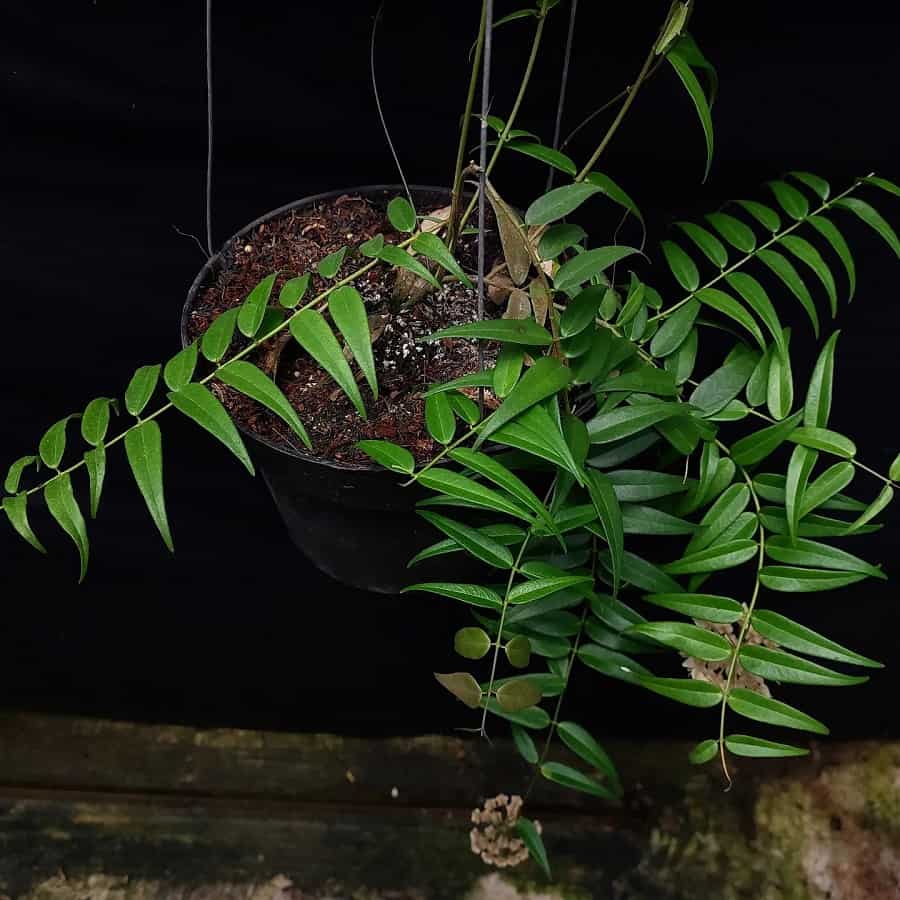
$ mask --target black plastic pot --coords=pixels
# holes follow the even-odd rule
[[[437,539],[434,530],[415,514],[415,503],[425,494],[416,486],[400,488],[401,477],[376,465],[341,464],[274,443],[241,427],[253,460],[260,470],[295,545],[322,571],[344,584],[381,593],[394,594],[413,580],[406,564],[415,553]],[[316,202],[350,193],[386,201],[402,192],[399,185],[378,185],[323,193],[298,200],[258,218],[229,239],[220,252],[208,260],[191,285],[182,314],[181,331],[183,345],[189,344],[188,325],[197,294],[217,276],[236,240],[247,235],[260,225],[293,210],[302,209]],[[431,580],[450,577],[459,581],[460,554],[425,562],[415,571],[415,580]],[[412,186],[413,197],[424,206],[444,205],[449,202],[448,190],[434,187]]]

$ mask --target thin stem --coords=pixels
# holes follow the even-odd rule
[[[484,49],[488,8],[493,6],[491,0],[483,0],[479,30],[461,127],[451,194],[451,208],[448,227],[448,247],[453,250],[457,236],[457,221],[461,196],[467,144],[473,112],[478,76]]]
[[[552,145],[553,149],[559,149],[564,108],[567,91],[568,80],[574,36],[574,30],[577,13],[577,0],[571,0],[569,24],[565,49],[557,107],[553,141]],[[555,169],[551,164],[548,168],[548,176],[545,190],[549,192],[554,184]]]
[[[509,597],[515,576],[520,566],[521,562],[534,531],[533,524],[528,530],[521,544],[508,578],[503,600],[498,628],[497,639],[494,645],[489,682],[484,697],[484,701],[480,732],[482,737],[487,737],[486,725],[488,710],[488,702],[492,693],[495,680],[500,648],[502,642],[505,619],[509,603]]]
[[[629,90],[624,102],[600,143],[588,161],[575,178],[575,182],[582,182],[593,168],[597,161],[603,153],[617,131],[634,101],[643,83],[647,78],[656,55],[655,49],[656,41],[654,41],[654,45],[647,56],[635,81]]]
[[[538,23],[536,27],[526,68],[512,109],[485,170],[485,178],[489,177],[498,160],[514,124],[528,87],[531,78],[541,42],[544,28],[546,14],[543,10],[538,16]],[[478,201],[477,197],[471,199],[461,218],[459,228],[461,232],[474,211]]]
[[[212,177],[213,155],[213,82],[212,59],[212,0],[206,0],[205,37],[205,44],[207,95],[207,157],[205,191],[205,200],[207,251],[209,256],[213,257],[212,214]]]
[[[689,294],[672,306],[649,318],[647,322],[664,319],[693,299],[697,294],[711,287],[759,254],[759,252],[767,248],[806,223],[808,219],[827,210],[841,199],[847,196],[859,187],[862,183],[861,178],[840,194],[823,203],[816,209],[791,225],[776,233],[766,242],[755,248],[729,267],[724,269],[708,282]],[[870,173],[869,177],[875,173]]]
[[[481,109],[479,161],[478,224],[477,261],[477,315],[479,322],[484,319],[486,225],[486,198],[487,122],[490,100],[491,65],[492,60],[493,0],[486,0],[485,34],[484,39],[484,63],[482,70]],[[479,371],[484,371],[484,340],[478,340]],[[484,405],[484,388],[479,387],[479,414],[483,417]]]
[[[725,745],[725,724],[728,698],[732,689],[740,651],[749,628],[752,615],[758,598],[760,585],[760,572],[764,564],[765,546],[765,530],[760,522],[759,552],[752,596],[742,620],[737,640],[731,654],[725,687],[722,692],[719,726],[719,752],[722,769],[727,783],[726,790],[730,790],[732,783],[727,764]],[[759,499],[751,478],[743,467],[739,467],[751,494],[758,518],[761,511]],[[716,444],[728,454],[729,448],[717,440]]]

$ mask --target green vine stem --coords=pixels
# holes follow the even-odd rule
[[[760,520],[759,549],[754,584],[750,601],[741,622],[741,626],[737,640],[731,654],[725,687],[722,692],[720,709],[718,742],[721,765],[726,782],[726,791],[730,790],[732,782],[728,769],[725,745],[725,724],[728,700],[732,688],[740,651],[749,628],[752,615],[759,595],[760,583],[760,572],[764,564],[765,546],[765,530]],[[761,507],[758,495],[750,477],[743,467],[738,466],[749,489],[758,519],[761,511]],[[716,440],[717,445],[727,453],[730,453],[729,447]]]
[[[543,3],[537,15],[538,20],[525,70],[511,111],[485,170],[485,178],[489,177],[499,158],[508,139],[527,91],[532,75],[541,43],[547,14],[546,3]],[[477,195],[470,200],[461,218],[458,231],[462,231],[474,211],[478,201]]]
[[[863,184],[866,178],[871,178],[876,174],[872,172],[863,178],[856,179],[853,184],[841,193],[822,203],[819,207],[787,227],[776,233],[767,241],[754,249],[729,267],[724,269],[707,283],[699,287],[672,306],[649,318],[648,322],[664,319],[686,304],[700,292],[711,287],[756,256],[762,250],[767,248],[806,223],[808,219],[829,209],[838,201],[849,195]]]
[[[484,50],[488,2],[483,0],[481,14],[480,24],[461,127],[451,194],[451,209],[448,224],[448,248],[453,252],[459,229],[457,229],[467,146],[479,73]]]
[[[379,264],[381,260],[373,259],[347,276],[331,285],[305,304],[299,307],[282,322],[260,337],[255,338],[244,348],[223,362],[219,362],[210,373],[199,380],[199,384],[205,384],[217,376],[220,370],[230,363],[240,359],[257,349],[264,343],[285,329],[295,317],[304,311],[321,304],[338,288],[351,283]],[[172,402],[168,402],[145,417],[136,417],[136,422],[102,445],[108,448],[122,441],[127,434],[144,422],[155,419],[172,407]],[[37,485],[18,494],[27,496],[39,492],[56,479],[72,472],[85,465],[84,456],[66,469],[57,469],[54,475]],[[418,237],[418,232],[395,246],[405,249]]]

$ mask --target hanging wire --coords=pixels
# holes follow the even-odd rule
[[[569,24],[562,71],[560,89],[557,107],[555,127],[552,147],[555,151],[559,149],[564,108],[567,89],[577,10],[578,0],[571,0]],[[552,188],[555,175],[555,168],[550,165],[546,187],[546,192]]]
[[[485,272],[485,250],[486,228],[485,222],[486,204],[486,178],[488,139],[487,130],[488,125],[487,121],[490,105],[490,88],[493,17],[493,0],[486,0],[486,10],[482,78],[480,138],[479,157],[478,233],[478,248],[477,252],[478,274],[478,320],[484,320]],[[479,355],[479,370],[484,371],[484,341],[479,341],[478,351]],[[484,392],[483,386],[479,391],[479,404],[483,416]]]
[[[212,0],[206,0],[205,37],[206,74],[207,86],[207,160],[205,193],[206,191],[206,229],[207,251],[209,256],[213,257],[212,216],[212,176],[213,154],[213,128],[212,41],[211,31],[212,19]]]
[[[384,8],[384,0],[382,0],[374,19],[371,35],[370,48],[370,72],[375,101],[378,114],[384,134],[409,202],[415,213],[415,205],[397,153],[389,132],[383,111],[377,86],[375,60],[376,33]]]

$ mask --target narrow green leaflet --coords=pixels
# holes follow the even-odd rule
[[[440,384],[433,385],[427,390],[423,396],[426,397],[439,393],[449,392],[466,387],[492,387],[493,374],[491,369],[472,373]]]
[[[886,579],[884,572],[879,568],[841,549],[808,539],[797,539],[792,542],[783,536],[770,537],[766,544],[766,555],[775,561],[793,566],[801,566],[824,569],[832,569],[844,572],[857,572],[881,579]]]
[[[614,487],[616,496],[621,503],[646,502],[670,495],[683,492],[687,489],[687,485],[681,476],[649,470],[636,470],[622,469],[609,472],[608,477]]]
[[[793,265],[786,257],[768,248],[758,250],[757,256],[789,289],[799,301],[808,315],[813,326],[815,336],[818,337],[820,328],[818,314],[810,293],[805,283]]]
[[[557,423],[543,407],[536,404],[521,414],[518,418],[499,429],[492,436],[492,440],[500,444],[516,448],[540,459],[546,460],[572,474],[576,481],[581,485],[584,480],[583,471],[576,461]]]
[[[510,149],[548,164],[570,176],[574,177],[578,173],[574,161],[567,155],[537,142],[519,139],[507,142],[505,146]]]
[[[732,447],[732,459],[740,465],[747,466],[759,463],[777,449],[799,425],[802,413],[798,412],[793,415],[775,424],[759,430],[737,441]]]
[[[794,390],[793,377],[790,357],[787,352],[783,355],[777,352],[771,352],[769,356],[769,369],[766,401],[770,413],[776,420],[783,420],[789,415],[794,401]],[[784,329],[784,336],[785,345],[789,340],[789,329]]]
[[[827,686],[847,686],[859,684],[868,680],[868,676],[849,676],[784,651],[757,645],[744,645],[739,654],[741,664],[744,669],[765,679],[775,682]]]
[[[856,273],[854,260],[850,250],[842,234],[830,220],[818,215],[809,217],[808,222],[826,239],[840,259],[846,272],[849,285],[848,301],[852,299],[855,293],[856,283]]]
[[[830,413],[832,398],[834,360],[836,343],[840,333],[836,331],[828,339],[822,349],[816,363],[810,380],[805,403],[803,424],[808,427],[823,428],[827,425]]]
[[[254,469],[242,440],[233,422],[225,409],[219,401],[207,388],[200,384],[193,383],[176,392],[171,392],[166,395],[174,407],[194,421],[223,443],[242,463],[252,476]]]
[[[316,266],[317,272],[325,279],[333,279],[338,273],[342,265],[347,252],[346,246],[339,249],[329,254],[320,260]]]
[[[202,335],[200,342],[200,349],[205,358],[214,363],[220,361],[227,351],[232,340],[240,308],[235,307],[220,314]]]
[[[752,615],[752,625],[759,634],[783,647],[806,654],[849,664],[873,668],[883,668],[881,663],[856,653],[812,630],[774,611],[758,609]]]
[[[445,244],[438,236],[432,233],[423,232],[416,236],[411,246],[417,253],[434,261],[470,289],[474,286],[471,281]]]
[[[16,532],[33,547],[43,554],[47,552],[33,531],[29,523],[27,513],[27,495],[22,493],[17,495],[4,497],[2,501],[2,507]]]
[[[770,207],[756,201],[744,200],[736,200],[735,203],[740,206],[765,228],[774,233],[780,230],[781,224],[780,218],[776,212]]]
[[[125,437],[125,448],[127,458],[136,482],[153,520],[170,552],[175,552],[167,519],[163,489],[161,435],[160,430],[155,420],[147,420],[128,431]]]
[[[741,604],[731,598],[717,595],[690,593],[676,593],[672,594],[647,594],[643,599],[647,602],[703,621],[726,624],[738,621],[744,612]]]
[[[568,338],[580,333],[594,322],[607,289],[601,285],[591,285],[581,292],[568,302],[560,318],[559,326],[561,338]]]
[[[799,527],[799,511],[810,475],[818,459],[818,452],[802,446],[796,446],[793,451],[788,464],[785,486],[785,509],[788,532],[792,540],[796,539]]]
[[[588,236],[585,230],[579,226],[569,222],[550,226],[540,239],[538,245],[538,256],[543,260],[554,259],[566,250],[578,244]]]
[[[884,178],[876,176],[868,176],[861,179],[865,183],[873,185],[895,196],[900,196],[900,186]]]
[[[607,246],[588,250],[576,256],[561,266],[554,277],[554,285],[558,291],[570,291],[589,281],[603,272],[617,262],[640,251],[635,248],[626,246]]]
[[[411,452],[406,448],[385,440],[364,440],[358,442],[356,446],[381,465],[394,471],[406,474],[413,474],[415,467],[415,461]]]
[[[343,355],[340,345],[324,317],[317,310],[307,309],[299,312],[291,319],[289,327],[292,335],[317,363],[322,366],[337,383],[353,404],[362,418],[366,419],[366,411],[357,385],[349,365]]]
[[[243,360],[233,360],[220,369],[218,375],[220,380],[268,408],[290,426],[308,448],[312,446],[306,431],[293,407],[275,383],[256,366]]]
[[[652,339],[650,347],[651,354],[656,357],[667,357],[681,347],[692,330],[700,308],[700,303],[696,299],[692,299],[666,319]]]
[[[687,656],[708,661],[723,661],[730,658],[733,646],[722,636],[692,624],[680,622],[649,622],[629,628],[625,635],[640,635],[654,640]]]
[[[389,203],[387,209],[387,215],[390,222],[393,227],[400,232],[409,233],[414,232],[416,225],[416,213],[410,202],[406,198],[400,197],[395,197]]]
[[[787,354],[787,347],[784,340],[783,327],[775,309],[768,295],[760,283],[753,277],[741,272],[734,272],[725,277],[728,284],[738,292],[745,301],[761,319],[772,336],[781,354]]]
[[[700,275],[696,265],[687,253],[676,243],[667,240],[660,243],[664,256],[669,267],[681,287],[688,292],[696,291],[700,282]]]
[[[166,363],[163,372],[164,381],[170,390],[179,390],[190,382],[196,368],[198,357],[198,346],[196,341],[181,350]],[[84,428],[84,422],[81,427]]]
[[[110,416],[110,406],[117,410],[118,406],[116,401],[111,398],[101,397],[90,401],[81,418],[81,430],[82,436],[87,443],[96,446],[104,441],[108,428]]]
[[[577,755],[595,769],[603,772],[614,781],[618,781],[618,774],[612,761],[606,752],[590,734],[586,729],[571,721],[561,721],[557,727],[557,732],[564,743]]]
[[[756,541],[748,539],[740,539],[716,545],[700,551],[686,554],[676,561],[667,564],[662,567],[663,571],[671,575],[680,575],[713,572],[741,565],[753,557],[758,550]]]
[[[18,490],[22,474],[27,467],[38,462],[38,457],[34,455],[29,455],[20,458],[12,463],[9,468],[4,483],[4,490],[10,494],[15,494]]]
[[[477,584],[451,583],[444,582],[430,582],[413,584],[402,589],[402,593],[415,591],[431,593],[457,600],[474,606],[500,611],[503,605],[502,598],[495,591]]]
[[[516,749],[525,761],[533,765],[537,763],[539,755],[534,741],[527,731],[520,726],[513,724],[511,727],[511,732]]]
[[[834,205],[849,210],[876,231],[888,244],[899,258],[900,256],[900,240],[892,228],[880,214],[869,204],[857,198],[847,197],[835,201]]]
[[[434,467],[418,474],[417,481],[424,487],[458,499],[475,506],[497,512],[504,513],[531,523],[532,517],[528,510],[509,497],[459,473],[440,467]]]
[[[372,349],[370,329],[367,315],[363,301],[356,289],[350,285],[344,285],[335,289],[329,297],[328,308],[332,319],[360,367],[372,391],[374,398],[378,399],[378,385]]]
[[[568,589],[581,586],[590,585],[592,579],[588,576],[580,575],[558,575],[556,576],[540,577],[515,585],[509,592],[508,599],[511,604],[529,604]],[[514,617],[512,621],[522,621],[522,617]]]
[[[886,484],[875,499],[846,530],[848,534],[860,532],[870,520],[876,517],[892,501],[894,494],[892,486]]]
[[[502,524],[483,526],[477,529],[483,534],[507,546],[521,543],[525,535],[524,530],[517,525]],[[410,568],[424,560],[449,553],[462,551],[462,547],[453,539],[447,538],[429,546],[423,549],[406,564]]]
[[[674,417],[687,416],[690,408],[680,403],[658,401],[638,404],[631,406],[619,408],[607,413],[601,413],[588,421],[587,425],[591,443],[596,444],[609,443],[638,433],[664,420]]]
[[[700,526],[685,549],[690,553],[705,549],[714,543],[737,518],[744,512],[750,501],[750,491],[746,484],[739,483],[729,486],[713,503],[700,521]]]
[[[704,228],[691,222],[680,221],[673,223],[682,230],[713,264],[720,268],[725,268],[728,262],[728,255],[725,246],[710,232]]]
[[[718,741],[714,739],[707,739],[697,744],[691,751],[688,758],[691,763],[695,765],[701,765],[711,760],[717,755],[719,748]]]
[[[793,442],[809,448],[820,450],[848,459],[853,458],[856,454],[856,447],[854,442],[845,436],[825,428],[804,426],[794,429],[787,437]]]
[[[705,288],[697,292],[696,296],[707,306],[720,312],[739,324],[753,336],[762,351],[766,350],[766,344],[761,331],[754,318],[744,309],[742,305],[728,294],[715,288]]]
[[[272,273],[257,284],[251,291],[239,309],[237,320],[237,326],[240,332],[247,337],[253,338],[258,331],[263,320],[268,302],[278,273]]]
[[[851,523],[843,520],[813,513],[807,515],[799,521],[798,536],[816,538],[845,536],[854,533],[870,533],[878,530],[883,526],[863,524],[857,529],[851,530]],[[760,522],[766,530],[778,534],[788,534],[788,530],[784,508],[766,506],[761,509],[760,516]]]
[[[528,850],[530,856],[539,866],[549,881],[553,878],[547,855],[540,832],[532,821],[524,817],[520,817],[517,821],[516,826],[517,832]]]
[[[751,253],[756,248],[756,238],[754,232],[743,222],[736,218],[725,213],[718,212],[707,214],[705,217],[708,221],[724,240],[745,254]]]
[[[550,781],[580,792],[608,799],[615,799],[615,793],[602,783],[570,766],[556,762],[548,762],[541,766],[540,770],[543,777]]]
[[[529,408],[544,399],[555,395],[570,383],[572,377],[571,370],[555,357],[541,357],[528,369],[508,396],[504,399],[499,408],[486,419],[479,431],[476,446],[480,446],[486,438]]]
[[[638,676],[637,683],[646,688],[668,698],[687,705],[703,708],[707,708],[717,705],[722,700],[722,693],[719,687],[707,682],[695,680],[688,678],[666,678],[651,676]]]
[[[439,393],[425,399],[425,421],[428,432],[433,439],[444,445],[449,444],[453,439],[456,428],[456,419],[447,393]]]
[[[467,396],[458,392],[447,393],[447,396],[451,406],[456,416],[462,421],[471,426],[478,424],[481,419],[481,412],[477,403],[476,403]]]
[[[601,188],[595,185],[586,183],[572,183],[554,189],[535,200],[529,207],[525,214],[525,224],[530,225],[546,225],[565,217],[579,207],[590,197],[601,192]]]
[[[66,447],[66,426],[71,419],[79,417],[74,414],[66,417],[53,424],[45,433],[39,441],[39,457],[47,467],[55,469],[59,467]]]
[[[758,358],[756,353],[739,345],[738,351],[731,359],[700,382],[690,396],[690,403],[698,408],[707,416],[719,411],[738,395],[746,384],[756,365]]]
[[[824,203],[828,198],[830,194],[830,186],[826,180],[812,173],[794,170],[788,173],[794,178],[812,190]]]
[[[693,534],[697,528],[694,524],[686,520],[649,506],[634,504],[626,504],[622,506],[623,528],[625,534],[662,535],[674,535]]]
[[[543,503],[531,489],[521,479],[493,457],[486,454],[460,446],[449,453],[451,459],[488,479],[508,493],[523,506],[540,516],[549,527],[554,530],[553,519]]]
[[[495,698],[490,697],[483,704],[491,713],[520,726],[537,730],[544,730],[550,723],[549,713],[537,706],[514,712],[507,712],[500,707]]]
[[[603,536],[609,548],[613,578],[613,595],[618,593],[622,572],[624,553],[624,534],[622,514],[613,484],[607,476],[595,470],[587,472],[587,488],[602,527]]]
[[[900,481],[900,453],[893,460],[889,469],[889,478],[893,481]]]
[[[420,339],[424,341],[435,341],[450,337],[492,340],[538,347],[549,346],[552,342],[552,335],[532,318],[524,319],[503,319],[476,321],[439,330]]]
[[[729,752],[738,756],[757,758],[790,757],[808,755],[809,749],[771,741],[742,734],[726,735],[725,745]]]
[[[89,554],[89,544],[85,522],[74,494],[70,476],[65,472],[47,483],[43,493],[49,512],[67,535],[71,538],[79,553],[80,565],[79,583],[84,579],[87,569]]]
[[[828,266],[817,249],[803,238],[791,234],[780,237],[780,243],[784,246],[794,255],[812,269],[823,285],[828,295],[832,316],[836,316],[837,308],[837,291],[833,276]]]
[[[713,128],[710,107],[702,87],[682,51],[680,42],[666,53],[666,58],[674,69],[692,100],[701,124],[706,144],[706,161],[703,180],[707,178],[711,165],[714,145]]]
[[[89,480],[90,514],[92,519],[96,518],[105,477],[106,467],[106,454],[105,447],[101,444],[85,453],[84,458]]]
[[[511,392],[520,377],[524,362],[524,350],[520,345],[512,344],[506,344],[502,346],[493,371],[493,390],[497,397],[504,398]]]
[[[577,656],[585,665],[607,676],[632,684],[639,684],[638,679],[644,677],[652,677],[650,672],[643,666],[622,653],[597,644],[590,643],[581,645],[578,650]]]
[[[505,546],[486,536],[481,532],[464,524],[437,514],[426,511],[420,510],[418,514],[436,528],[455,541],[471,555],[489,565],[502,569],[510,569],[513,564],[513,558],[509,549]]]
[[[429,283],[433,287],[439,290],[440,284],[431,272],[418,260],[404,249],[392,244],[386,244],[378,251],[378,258],[395,267],[406,269]]]
[[[777,180],[768,183],[780,206],[792,219],[799,221],[806,217],[809,211],[808,201],[804,195],[793,186],[783,181]]]
[[[286,309],[294,309],[298,305],[305,295],[308,289],[310,280],[310,274],[306,273],[300,276],[290,279],[284,283],[279,294],[279,304]]]
[[[785,703],[765,697],[745,688],[733,688],[727,699],[728,706],[736,713],[750,719],[778,726],[798,729],[824,735],[829,733],[828,728],[816,719]]]
[[[808,486],[800,503],[799,514],[800,519],[818,507],[845,509],[847,504],[855,505],[855,501],[839,496],[839,492],[849,485],[855,474],[855,468],[851,462],[840,462],[833,465],[812,482]]]
[[[864,573],[849,573],[788,566],[764,566],[759,573],[760,583],[771,590],[790,593],[807,592],[813,593],[841,588],[855,583],[867,577]]]
[[[646,227],[644,219],[638,207],[632,198],[615,182],[606,174],[595,171],[586,176],[585,181],[592,185],[599,187],[606,196],[632,214],[640,223],[645,235]]]

